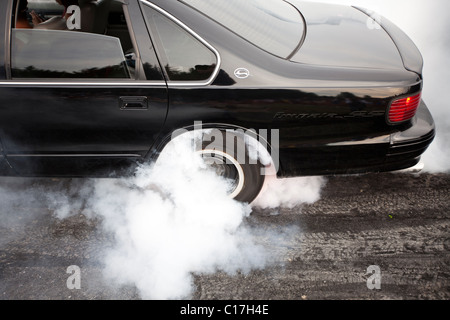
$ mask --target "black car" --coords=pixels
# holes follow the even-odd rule
[[[154,161],[174,135],[195,130],[220,132],[224,138],[215,135],[200,146],[200,151],[222,175],[233,180],[235,188],[230,193],[236,200],[253,201],[265,181],[260,168],[275,164],[277,177],[347,174],[399,170],[416,165],[435,136],[434,121],[421,97],[423,87],[421,54],[411,40],[394,24],[361,8],[285,0],[84,0],[72,1],[2,0],[0,4],[0,36],[3,40],[0,55],[0,170],[3,175],[34,176],[114,176],[138,164]],[[228,140],[244,142],[244,160],[236,158],[235,148],[219,150]],[[251,149],[256,146],[271,156],[270,161],[252,161]]]

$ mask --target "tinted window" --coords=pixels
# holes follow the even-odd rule
[[[109,0],[100,1],[70,0],[63,1],[47,0],[17,0],[12,19],[11,55],[12,77],[19,78],[121,78],[145,79],[144,73],[158,80],[163,80],[162,74],[157,65],[152,67],[151,72],[146,72],[149,67],[143,68],[129,31],[126,17],[121,1]]]
[[[304,26],[303,20],[299,12],[291,5],[281,0],[183,0],[183,2],[203,13],[232,31],[243,38],[264,50],[280,57],[287,58],[296,50],[303,38]]]
[[[144,11],[148,25],[150,25],[159,47],[162,48],[158,51],[163,55],[164,66],[170,80],[182,81],[208,80],[214,72],[217,62],[215,54],[201,42],[174,22],[160,13],[148,6],[144,4]]]
[[[26,29],[13,29],[12,36],[12,76],[18,78],[129,78],[130,76],[125,62],[125,58],[118,38],[108,36],[79,32],[52,30]]]

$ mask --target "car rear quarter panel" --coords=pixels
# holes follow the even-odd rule
[[[169,84],[170,106],[165,129],[167,135],[177,128],[193,126],[194,121],[212,124],[224,124],[256,130],[279,130],[279,141],[281,170],[279,175],[316,174],[340,172],[357,165],[368,168],[383,162],[390,143],[389,135],[409,128],[413,123],[406,123],[399,126],[389,126],[386,121],[386,111],[391,101],[396,97],[420,91],[422,87],[420,76],[403,68],[390,69],[334,67],[296,63],[281,59],[259,49],[177,1],[156,1],[153,2],[183,22],[219,51],[222,62],[218,76],[210,86],[204,87],[179,86],[175,83]],[[251,75],[245,79],[239,79],[234,76],[234,70],[245,67]]]

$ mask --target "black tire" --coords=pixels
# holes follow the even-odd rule
[[[250,157],[248,147],[240,135],[233,132],[221,131],[223,137],[223,141],[216,141],[209,139],[208,134],[205,134],[202,140],[202,147],[200,151],[206,163],[213,162],[212,166],[216,169],[217,173],[227,179],[231,179],[235,188],[230,191],[230,197],[241,202],[251,203],[259,194],[264,184],[265,177],[263,164],[259,160]]]

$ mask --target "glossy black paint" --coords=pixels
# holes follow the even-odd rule
[[[155,0],[151,2],[187,26],[218,51],[221,61],[219,73],[209,84],[203,85],[166,81],[155,44],[142,16],[141,3],[137,0],[128,0],[125,9],[141,59],[141,78],[130,84],[96,82],[54,81],[24,81],[10,78],[9,53],[10,12],[13,0],[1,2],[0,38],[6,39],[0,51],[0,136],[2,148],[0,167],[4,174],[35,175],[63,175],[67,176],[108,175],[119,168],[132,166],[135,162],[150,161],[156,157],[175,130],[182,128],[192,128],[195,121],[202,121],[203,127],[238,128],[260,130],[279,129],[279,176],[338,174],[401,169],[415,165],[434,137],[434,122],[424,102],[413,121],[394,126],[386,122],[386,112],[391,101],[402,96],[419,92],[422,88],[421,68],[422,63],[420,54],[410,40],[387,20],[372,39],[381,60],[373,64],[373,54],[360,54],[368,51],[366,46],[343,36],[339,55],[333,55],[333,46],[324,49],[324,62],[314,53],[324,46],[330,34],[340,34],[348,28],[332,17],[350,14],[347,20],[364,28],[365,14],[357,9],[313,4],[303,5],[295,0],[295,5],[304,15],[308,32],[294,62],[276,57],[256,47],[179,1]],[[148,109],[121,110],[121,97],[147,97]],[[245,67],[251,73],[247,79],[240,79],[234,76],[234,70]],[[321,17],[328,11],[331,18],[321,26],[314,25],[314,15]],[[363,30],[362,34],[370,34],[369,30]]]

